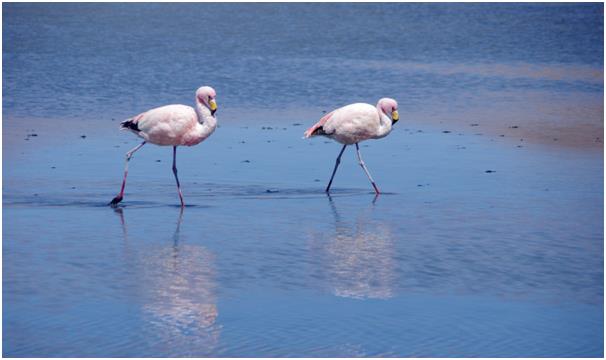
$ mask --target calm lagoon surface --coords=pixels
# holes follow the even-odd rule
[[[343,357],[374,356],[419,357],[603,357],[603,4],[3,4],[3,355],[9,357]],[[106,205],[119,190],[125,152],[139,143],[133,134],[118,131],[119,121],[156,106],[173,103],[193,104],[195,88],[211,84],[217,91],[219,129],[199,146],[178,149],[179,173],[187,206],[181,211],[171,170],[172,149],[146,145],[132,158],[124,202],[115,210]],[[331,109],[356,101],[374,103],[384,95],[398,99],[401,119],[387,138],[360,144],[364,159],[383,193],[376,198],[350,147],[346,150],[330,198],[323,191],[341,146],[324,138],[301,140],[303,131]]]

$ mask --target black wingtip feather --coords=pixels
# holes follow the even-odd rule
[[[138,127],[138,123],[130,119],[129,120],[123,121],[121,124],[121,128],[124,129],[128,129],[133,130],[137,132],[141,131],[140,130]]]
[[[322,126],[321,126],[317,128],[313,131],[312,135],[326,135],[326,134]]]

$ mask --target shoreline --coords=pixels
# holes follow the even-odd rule
[[[555,149],[585,151],[604,151],[603,135],[604,127],[589,123],[566,124],[551,127],[539,122],[519,125],[519,122],[502,123],[498,124],[480,120],[464,124],[460,121],[456,123],[438,119],[430,119],[427,124],[454,133],[464,133],[468,135],[484,136],[492,140],[500,140],[507,141],[517,146],[538,145]]]
[[[561,121],[556,123],[546,119],[526,119],[517,121],[485,116],[477,112],[470,114],[421,114],[412,112],[404,113],[394,130],[423,128],[428,126],[445,135],[463,134],[470,136],[474,135],[492,141],[506,141],[518,147],[537,145],[561,150],[604,151],[603,137],[604,127],[594,121]],[[115,137],[118,145],[124,141],[119,128],[120,116],[112,115],[105,120],[97,121],[72,118],[48,119],[4,116],[3,127],[3,150],[9,153],[23,149],[23,145],[35,144],[52,146],[53,144],[84,140],[88,137],[106,136],[108,142]],[[279,111],[264,109],[230,109],[219,114],[219,132],[221,126],[250,127],[299,128],[302,132],[323,116],[326,110],[314,109],[299,109],[287,108]],[[264,120],[247,120],[242,114],[246,114],[248,118]],[[595,110],[603,112],[603,105]]]

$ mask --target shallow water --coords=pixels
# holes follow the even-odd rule
[[[385,194],[375,197],[351,150],[346,152],[330,198],[322,192],[339,146],[319,140],[300,141],[301,127],[271,128],[225,125],[204,145],[180,150],[178,160],[187,206],[181,214],[170,170],[170,149],[145,146],[132,160],[124,206],[114,210],[106,206],[120,185],[123,151],[137,143],[126,133],[83,139],[4,159],[4,351],[7,356],[556,356],[601,356],[603,343],[602,174],[595,169],[602,157],[594,152],[553,153],[549,148],[517,148],[506,141],[494,142],[472,135],[445,134],[434,128],[395,130],[388,138],[361,147],[367,163]],[[118,149],[104,138],[130,139]]]
[[[591,123],[603,107],[602,5],[364,4],[269,5],[187,4],[38,5],[4,4],[3,134],[3,355],[16,357],[51,356],[260,356],[603,357],[603,154],[592,149],[540,145],[515,134],[502,137],[486,132],[490,121],[523,128],[536,118],[559,125]],[[138,144],[132,134],[117,131],[118,120],[153,106],[174,102],[188,103],[200,83],[210,83],[219,90],[219,128],[204,144],[178,150],[178,167],[187,207],[181,212],[171,170],[171,149],[145,145],[131,161],[125,199],[117,210],[106,206],[119,189],[125,152]],[[376,198],[350,147],[346,150],[330,198],[323,191],[340,146],[324,139],[301,140],[304,129],[326,109],[357,100],[372,102],[387,93],[399,98],[402,118],[388,138],[361,144],[363,157],[383,193]]]

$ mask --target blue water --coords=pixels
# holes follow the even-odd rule
[[[5,115],[48,118],[65,117],[99,121],[113,116],[129,117],[135,109],[142,110],[165,103],[192,103],[194,89],[203,84],[212,84],[220,95],[221,104],[224,109],[329,107],[362,100],[373,103],[382,96],[393,96],[408,110],[459,107],[478,97],[477,93],[546,90],[558,93],[578,92],[603,95],[601,78],[578,77],[575,70],[601,69],[603,62],[603,4],[597,4],[171,4],[38,4],[4,4],[3,43],[3,111]],[[529,79],[516,71],[537,64],[555,67],[554,72],[574,74],[565,81],[555,81],[551,78]],[[514,65],[512,73],[490,70],[487,75],[478,65]],[[462,64],[472,65],[462,70],[456,67]],[[455,71],[445,75],[443,69]]]
[[[115,211],[105,206],[119,188],[123,151],[136,143],[126,134],[104,134],[50,146],[26,148],[5,163],[4,194],[3,300],[4,356],[532,356],[602,357],[603,343],[603,177],[595,169],[602,156],[594,152],[558,152],[548,149],[519,148],[472,135],[444,134],[435,129],[397,129],[389,138],[362,147],[366,161],[385,194],[375,198],[350,149],[344,155],[331,199],[322,192],[338,147],[332,143],[299,140],[301,126],[267,129],[225,125],[203,146],[179,151],[180,174],[188,206],[181,215],[170,169],[171,152],[166,148],[146,147],[133,158],[123,207]]]
[[[447,357],[603,357],[603,154],[593,148],[550,146],[527,139],[526,128],[538,118],[559,126],[603,122],[603,4],[3,4],[3,355],[9,357],[151,357],[211,356],[220,357],[348,356]],[[131,134],[117,131],[117,121],[151,107],[174,102],[191,104],[195,87],[210,83],[218,91],[220,127],[198,147],[178,149],[179,174],[188,206],[181,212],[171,173],[171,149],[145,145],[131,161],[125,199],[117,210],[106,206],[119,189],[125,152],[139,143]],[[376,198],[351,149],[346,150],[330,198],[323,191],[340,146],[323,138],[301,140],[303,130],[326,110],[353,101],[375,102],[381,96],[394,96],[400,103],[402,118],[388,137],[360,145],[366,163],[384,194]],[[514,127],[503,138],[487,130],[492,122]]]

